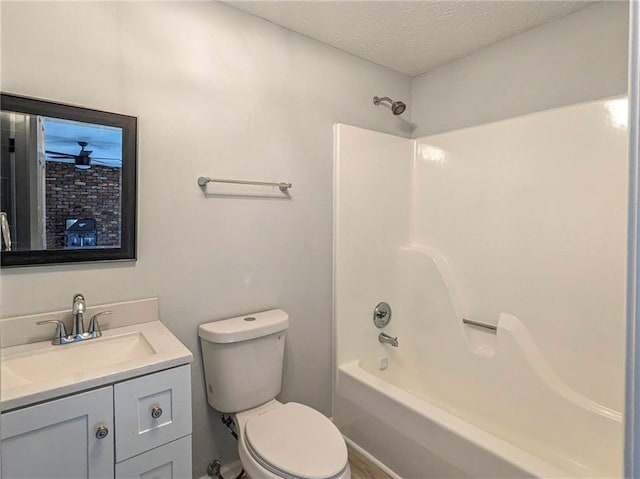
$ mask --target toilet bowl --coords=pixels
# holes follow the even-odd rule
[[[346,445],[337,427],[326,417],[312,408],[295,402],[281,403],[275,399],[281,390],[285,339],[290,317],[282,310],[276,309],[203,324],[199,326],[208,403],[219,412],[232,414],[236,425],[239,457],[250,479],[350,479],[351,475]]]
[[[319,412],[302,404],[291,402],[284,404],[274,400],[266,404],[234,415],[238,433],[238,452],[243,466],[250,479],[349,479],[351,476],[346,445],[342,436],[333,423]]]

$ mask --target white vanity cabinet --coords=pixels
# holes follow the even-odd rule
[[[68,479],[118,478],[191,479],[191,420],[190,365],[178,367],[115,383],[111,385],[11,411],[2,414],[2,428],[1,479],[35,478]]]

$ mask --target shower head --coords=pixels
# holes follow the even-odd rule
[[[392,104],[391,109],[393,114],[397,116],[397,115],[401,115],[406,109],[406,105],[404,102],[400,101],[394,101]]]
[[[390,108],[393,114],[397,116],[402,114],[406,109],[406,104],[401,101],[395,101],[388,97],[377,97],[376,95],[373,99],[373,104],[377,106],[384,102],[389,103]]]

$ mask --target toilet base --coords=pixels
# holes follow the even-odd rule
[[[243,466],[248,479],[282,479],[287,477],[278,475],[277,475],[258,464],[253,457],[251,457],[246,448],[239,444],[238,451],[240,456],[240,460]],[[351,479],[351,471],[350,466],[347,462],[347,466],[341,474],[330,479]]]

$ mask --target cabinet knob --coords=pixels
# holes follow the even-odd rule
[[[151,414],[152,418],[156,419],[160,417],[161,416],[163,412],[162,408],[158,406],[154,406],[151,410]]]
[[[96,431],[95,435],[97,439],[103,439],[108,435],[109,431],[109,430],[106,425],[102,424],[96,429]]]

